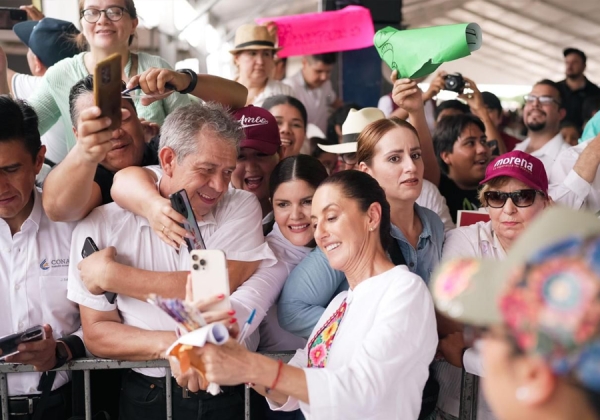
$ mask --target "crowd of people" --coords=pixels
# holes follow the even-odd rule
[[[73,24],[41,15],[32,5],[25,8],[32,20],[15,25],[14,31],[27,46],[31,75],[14,73],[0,47],[0,122],[0,337],[43,324],[43,339],[23,343],[4,362],[31,364],[37,372],[8,374],[8,419],[56,420],[79,416],[77,376],[54,370],[74,359],[91,357],[130,361],[167,359],[167,351],[179,337],[176,321],[146,301],[149,295],[188,300],[190,261],[184,217],[171,206],[170,195],[185,189],[206,248],[222,250],[226,254],[231,311],[204,310],[225,296],[211,296],[196,304],[207,323],[224,323],[232,338],[221,346],[209,344],[191,350],[202,369],[186,369],[170,357],[172,379],[155,367],[92,374],[92,407],[99,417],[128,419],[165,419],[168,384],[171,380],[173,419],[242,419],[244,414],[244,385],[252,388],[252,419],[313,419],[458,420],[462,377],[466,372],[483,378],[476,417],[481,420],[542,418],[598,420],[600,395],[600,221],[600,89],[585,77],[586,55],[575,48],[564,49],[566,80],[540,80],[524,98],[523,121],[527,137],[505,131],[503,103],[492,92],[481,92],[470,78],[458,99],[437,103],[447,74],[441,70],[424,93],[416,81],[391,75],[392,91],[380,99],[378,108],[343,103],[330,82],[336,53],[304,56],[300,72],[286,75],[274,26],[244,25],[237,30],[231,55],[236,80],[173,69],[163,58],[131,50],[138,21],[134,0],[79,0],[81,33]],[[94,67],[115,52],[121,55],[123,89],[138,87],[144,94],[121,96],[121,124],[115,129],[94,102]],[[259,352],[296,351],[287,365]],[[460,216],[470,211],[488,218],[466,226]],[[99,250],[82,256],[82,247],[91,237]],[[245,341],[236,340],[246,320],[253,315]],[[216,396],[206,391],[209,381],[221,386]],[[480,337],[473,326],[485,326],[490,332]]]

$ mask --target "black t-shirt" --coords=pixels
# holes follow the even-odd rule
[[[478,189],[470,190],[465,190],[461,189],[449,178],[443,174],[440,176],[439,191],[446,200],[453,222],[456,223],[457,215],[458,210],[478,210],[479,206]]]
[[[569,121],[576,124],[579,128],[583,125],[582,106],[583,102],[587,97],[594,96],[600,96],[600,88],[588,80],[586,78],[586,83],[583,88],[575,91],[572,91],[567,84],[565,79],[559,82],[557,82],[563,98],[563,103],[566,110],[566,114],[565,121]]]
[[[110,192],[113,183],[114,173],[108,170],[99,163],[94,178],[94,182],[98,184],[100,188],[102,197],[102,205],[113,202]],[[159,163],[158,158],[158,142],[152,141],[147,144],[145,149],[142,162],[140,166],[156,165]]]

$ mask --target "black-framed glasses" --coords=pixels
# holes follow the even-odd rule
[[[558,106],[561,103],[551,96],[538,96],[529,94],[524,96],[524,98],[525,102],[531,104],[536,102],[534,101],[538,101],[542,105],[548,105],[552,103],[556,103]]]
[[[130,13],[126,8],[118,6],[112,6],[108,8],[101,10],[92,8],[83,10],[80,16],[90,23],[95,23],[99,21],[102,13],[105,13],[106,17],[110,20],[114,22],[118,21],[122,19],[124,13]]]
[[[541,191],[532,189],[526,189],[510,192],[492,191],[488,191],[484,193],[485,200],[488,206],[494,208],[502,208],[505,204],[509,197],[516,207],[523,208],[533,205],[536,195],[540,194],[545,197],[545,193]]]
[[[351,165],[355,165],[357,162],[357,153],[353,152],[355,153],[345,153],[340,155],[341,160],[346,164]]]

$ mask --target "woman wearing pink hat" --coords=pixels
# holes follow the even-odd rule
[[[442,254],[442,260],[449,260],[461,257],[472,257],[499,260],[503,260],[514,242],[534,219],[551,203],[548,193],[548,180],[543,163],[535,157],[519,151],[512,151],[493,160],[487,167],[485,177],[480,184],[479,199],[482,205],[487,208],[491,220],[452,230],[447,233]],[[463,368],[470,373],[482,376],[483,372],[478,354],[474,349],[466,349],[460,327],[456,326],[456,332],[440,339],[439,351],[448,363],[438,365],[436,371],[441,388],[438,403],[439,418],[449,419],[458,418],[458,402],[461,373]],[[484,420],[494,418],[481,397],[477,419]]]

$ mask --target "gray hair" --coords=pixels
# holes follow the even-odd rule
[[[239,154],[239,146],[243,136],[243,131],[240,124],[228,111],[224,106],[216,103],[208,103],[202,104],[194,103],[186,106],[180,107],[168,115],[160,131],[160,139],[159,150],[165,147],[171,148],[177,157],[177,162],[181,163],[184,158],[197,152],[197,144],[194,140],[200,131],[210,130],[215,133],[219,139],[234,147]]]

